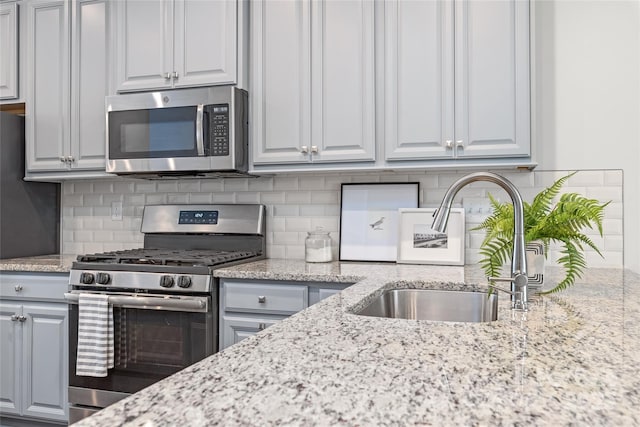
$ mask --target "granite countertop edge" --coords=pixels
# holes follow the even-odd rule
[[[343,291],[316,304],[117,403],[78,423],[78,427],[112,425],[143,426],[198,425],[518,425],[640,425],[640,374],[640,305],[640,275],[621,269],[590,269],[571,290],[534,300],[530,312],[517,314],[510,310],[508,298],[500,297],[498,322],[474,324],[371,318],[352,314],[354,307],[390,286],[457,288],[469,283],[483,284],[477,267],[446,267],[334,262],[315,266],[303,262],[271,259],[216,270],[218,278],[356,283]],[[559,273],[551,270],[547,276],[551,279]]]

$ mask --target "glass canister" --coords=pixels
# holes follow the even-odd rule
[[[332,259],[331,238],[328,232],[319,227],[314,231],[309,231],[305,241],[305,261],[312,263],[330,262]]]

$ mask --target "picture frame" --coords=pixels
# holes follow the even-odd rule
[[[399,222],[397,263],[416,264],[451,265],[464,265],[465,249],[465,217],[463,208],[451,208],[447,229],[445,233],[436,233],[430,228],[436,208],[419,208],[417,209],[399,209]]]
[[[413,182],[391,183],[342,183],[341,190],[339,261],[381,261],[396,262],[397,253],[398,209],[403,208],[417,208],[419,201],[419,182]]]

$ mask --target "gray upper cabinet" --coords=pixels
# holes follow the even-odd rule
[[[253,165],[305,164],[347,162],[374,162],[375,155],[374,3],[369,1],[342,0],[338,1],[251,2],[251,108],[252,114],[251,137]]]
[[[18,78],[19,72],[19,52],[18,48],[19,34],[19,5],[15,2],[9,3],[0,3],[0,100],[17,100],[19,96]]]
[[[27,84],[26,145],[27,171],[32,172],[90,170],[105,170],[105,115],[104,98],[108,93],[109,8],[112,3],[107,0],[80,0],[66,1],[32,0],[27,3],[28,23],[28,61]]]
[[[237,83],[238,25],[238,2],[234,0],[206,1],[194,0],[153,0],[149,1],[131,0],[116,1],[116,48],[115,61],[118,92]]]
[[[450,159],[516,157],[530,156],[529,5],[529,1],[447,1],[419,2],[386,0],[384,4],[385,20],[385,153],[387,161],[427,159]]]

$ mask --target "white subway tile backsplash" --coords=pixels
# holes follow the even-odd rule
[[[312,176],[307,175],[299,177],[299,186],[300,190],[323,190],[325,187],[325,180],[324,176]]]
[[[169,193],[167,196],[167,203],[172,204],[185,204],[189,203],[189,194],[187,193]]]
[[[201,183],[200,187],[200,191],[205,192],[223,192],[224,190],[223,180],[203,180]]]
[[[281,204],[285,204],[285,192],[266,192],[264,193],[260,193],[260,203],[267,205]]]
[[[223,187],[225,192],[244,191],[248,191],[248,178],[236,178],[232,179],[227,179],[223,181]]]
[[[567,182],[567,186],[574,187],[582,186],[583,187],[600,186],[604,186],[604,171],[582,171],[569,178]]]
[[[236,203],[256,204],[260,203],[260,194],[257,192],[238,192],[236,195]]]
[[[169,180],[171,181],[160,181],[156,183],[158,193],[159,192],[163,192],[167,193],[172,192],[177,192],[178,190],[178,182]]]
[[[333,192],[327,191],[312,191],[311,194],[311,203],[316,204],[337,204],[339,201],[339,194],[333,190]]]
[[[322,205],[299,205],[299,215],[309,217],[318,217],[322,216],[327,215],[326,211],[326,207]]]
[[[179,181],[178,184],[178,191],[181,192],[199,192],[200,190],[200,180],[194,179],[188,179],[190,180]]]
[[[278,176],[274,177],[273,189],[278,191],[287,190],[299,190],[299,185],[298,178],[294,176],[289,176],[285,175],[283,176]]]
[[[311,192],[307,191],[289,191],[285,193],[285,200],[287,204],[307,204],[311,202]]]
[[[289,217],[285,219],[285,230],[289,232],[290,231],[303,232],[309,231],[311,226],[311,219],[302,217]]]
[[[262,191],[273,191],[274,187],[273,178],[267,178],[260,177],[256,178],[248,179],[248,190],[257,192]]]
[[[137,193],[153,193],[157,192],[157,185],[155,181],[136,181],[134,186]]]
[[[212,203],[212,201],[213,197],[211,193],[190,193],[188,198],[189,202],[187,203],[192,204],[208,204]]]
[[[80,253],[133,248],[142,246],[143,236],[139,231],[144,204],[180,203],[204,204],[211,203],[261,203],[266,205],[268,230],[267,241],[267,255],[274,258],[303,259],[306,232],[321,226],[331,234],[336,258],[339,245],[341,183],[354,182],[420,182],[421,193],[420,207],[438,207],[448,186],[467,172],[442,172],[416,171],[411,173],[373,172],[290,175],[282,175],[252,178],[178,180],[154,181],[117,179],[62,183],[62,240],[64,253]],[[596,242],[606,257],[603,261],[593,250],[586,253],[590,266],[621,266],[623,249],[622,222],[623,213],[622,196],[622,170],[581,171],[564,187],[564,191],[577,192],[604,202],[614,200],[605,210],[604,239],[600,238],[595,230],[585,231]],[[563,171],[542,171],[526,172],[504,171],[498,173],[505,176],[520,188],[524,200],[529,201],[542,189],[569,172]],[[478,252],[485,233],[470,230],[486,216],[466,214],[466,263],[476,263],[481,257]],[[510,200],[504,191],[492,183],[480,182],[465,188],[455,197],[454,206],[460,206],[464,197],[486,199],[488,192],[503,202]],[[110,203],[118,200],[123,200],[123,221],[111,220]],[[549,264],[553,265],[560,254],[558,247],[553,247],[549,257]]]

